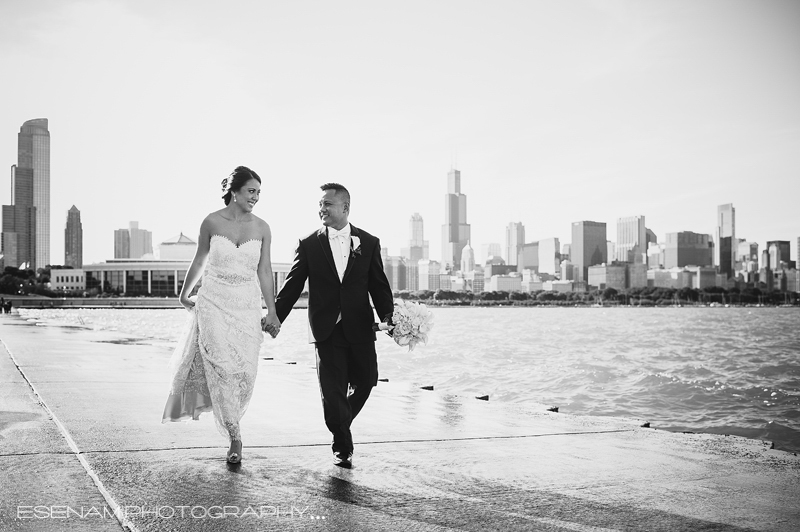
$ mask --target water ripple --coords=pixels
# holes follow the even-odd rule
[[[492,401],[557,405],[562,412],[595,415],[630,416],[649,420],[652,426],[665,429],[732,434],[772,440],[778,448],[800,452],[800,326],[800,308],[436,308],[436,325],[429,344],[409,353],[383,337],[378,344],[381,377],[434,386],[443,392],[464,395],[489,395]],[[26,318],[97,329],[118,330],[138,337],[175,341],[186,318],[183,309],[144,310],[130,309],[47,309],[21,311]],[[263,342],[262,353],[280,360],[313,364],[313,352],[306,343],[306,312],[294,311],[277,339]]]

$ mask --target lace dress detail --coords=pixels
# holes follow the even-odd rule
[[[237,246],[224,236],[212,235],[208,259],[194,309],[190,311],[186,326],[170,362],[171,384],[162,422],[198,419],[201,413],[212,410],[218,430],[231,440],[241,440],[239,422],[250,402],[257,372],[258,356],[263,334],[260,326],[261,312],[261,294],[256,274],[261,252],[261,240],[249,240]]]

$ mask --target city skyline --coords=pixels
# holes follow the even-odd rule
[[[758,242],[751,242],[735,236],[735,207],[731,204],[717,205],[717,235],[695,233],[691,231],[667,233],[660,244],[667,244],[665,268],[688,265],[716,265],[723,274],[731,275],[742,245],[760,247]],[[595,258],[584,257],[574,239],[585,240],[585,227],[603,227],[609,252],[602,261],[609,264],[616,261],[626,262],[623,253],[628,257],[627,262],[635,262],[633,251],[640,249],[638,242],[644,242],[651,230],[645,227],[645,216],[639,215],[617,219],[617,241],[608,240],[607,222],[580,221],[572,223],[572,240],[568,245],[577,252],[576,264],[584,262],[583,273]],[[442,226],[443,236],[451,232],[457,237],[466,235],[466,240],[451,242],[450,247],[455,253],[458,245],[462,250],[470,249],[470,265],[480,264],[470,243],[470,224],[466,224],[466,195],[461,194],[461,177],[459,169],[451,169],[448,173],[444,218],[451,222]],[[137,221],[131,221],[128,228],[114,230],[114,259],[153,257],[152,231],[140,229]],[[82,264],[82,227],[79,210],[74,205],[68,210],[65,228],[65,259],[63,265],[80,268]],[[422,216],[415,212],[410,217],[408,246],[401,249],[401,254],[389,257],[396,260],[401,257],[411,261],[428,260],[428,241],[424,239],[424,222]],[[708,260],[679,260],[672,246],[687,238],[698,242],[704,250],[710,241],[714,247]],[[526,241],[524,224],[520,222],[509,222],[505,229],[506,243],[503,255],[510,254],[512,241],[516,242],[514,250],[521,253],[523,248],[533,245],[538,246],[540,241]],[[33,197],[33,170],[22,168],[22,175],[17,165],[12,165],[12,190],[23,189],[21,198]],[[764,244],[762,261],[775,261],[775,254],[770,247],[776,241],[768,241]],[[779,255],[786,261],[787,253],[797,261],[800,257],[791,253],[792,241],[784,241]],[[470,271],[464,269],[464,258],[459,250],[460,259],[451,266],[453,270]],[[558,250],[558,237],[542,240],[551,242],[551,248]],[[504,249],[495,243],[484,243],[483,248]],[[646,264],[648,251],[638,254]],[[725,256],[731,261],[725,266],[720,263]],[[599,233],[590,238],[600,243]],[[577,277],[582,280],[587,276],[578,272]],[[47,119],[36,119],[46,125]],[[388,247],[383,246],[389,258]],[[35,219],[36,208],[31,211]],[[162,243],[171,243],[169,238]],[[800,236],[796,241],[800,247]],[[443,246],[443,253],[449,248]]]
[[[0,10],[10,29],[0,40],[0,68],[22,81],[3,87],[10,105],[0,110],[0,160],[14,163],[18,125],[34,117],[47,117],[52,138],[51,218],[59,224],[72,204],[81,205],[85,264],[113,257],[113,229],[135,219],[152,230],[155,243],[181,233],[195,238],[204,215],[222,207],[218,182],[238,164],[248,164],[264,179],[262,199],[255,212],[272,225],[274,260],[290,262],[296,240],[319,226],[316,210],[320,183],[340,181],[353,193],[351,222],[381,237],[393,256],[408,242],[408,216],[416,212],[426,221],[432,259],[439,259],[442,180],[449,168],[462,170],[462,192],[468,196],[472,248],[502,240],[510,221],[523,222],[529,242],[556,237],[563,245],[571,242],[570,224],[584,219],[606,222],[612,240],[617,219],[642,214],[661,242],[669,232],[717,233],[716,208],[727,203],[736,206],[736,236],[753,242],[790,241],[794,258],[800,229],[792,204],[800,191],[800,51],[800,7],[794,2],[705,2],[701,3],[579,2],[573,4],[500,2],[484,5],[409,2],[400,7],[320,4],[311,12],[294,5],[245,5],[220,11],[202,3],[171,2],[171,8],[92,1],[48,5],[5,3]],[[64,256],[63,228],[51,223],[51,262]],[[0,187],[0,204],[10,204],[10,186]]]

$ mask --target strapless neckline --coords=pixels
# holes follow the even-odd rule
[[[227,242],[228,242],[238,249],[247,244],[255,242],[259,243],[263,241],[257,238],[249,239],[237,244],[232,240],[224,235],[216,234],[212,234],[211,238],[217,237],[222,239]]]

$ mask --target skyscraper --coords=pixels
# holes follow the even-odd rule
[[[767,267],[771,269],[776,270],[781,268],[781,263],[786,263],[786,267],[791,267],[790,248],[790,241],[768,241],[766,247],[769,257],[769,264]]]
[[[564,244],[561,249],[561,256],[562,260],[567,260],[567,261],[571,260],[571,244]]]
[[[747,270],[750,268],[756,268],[758,264],[759,248],[758,243],[744,240],[745,239],[737,239],[738,243],[736,250],[736,262],[737,270]]]
[[[539,240],[539,273],[547,273],[555,276],[560,273],[560,264],[561,260],[560,247],[560,243],[558,238],[555,237]]]
[[[144,229],[139,229],[138,222],[132,221],[130,224],[130,258],[140,258],[147,254],[153,254],[152,239],[152,232]]]
[[[501,246],[499,243],[489,243],[487,244],[482,244],[481,249],[481,259],[480,257],[481,264],[485,264],[489,257],[502,255]]]
[[[519,248],[517,267],[517,271],[521,272],[526,269],[535,271],[538,274],[547,274],[555,276],[560,272],[560,246],[558,238],[549,238],[523,244]]]
[[[64,265],[76,268],[82,268],[82,225],[79,211],[74,204],[68,211],[65,232],[65,254]]]
[[[475,270],[475,260],[474,251],[469,242],[462,250],[460,261],[460,270],[463,272],[471,272]]]
[[[571,262],[575,267],[575,280],[584,282],[588,281],[588,267],[605,263],[607,262],[607,255],[606,222],[581,221],[572,223],[572,240],[570,250]]]
[[[506,232],[505,245],[506,253],[504,258],[508,266],[516,266],[518,263],[518,255],[525,242],[525,228],[521,222],[512,222],[507,225]]]
[[[619,218],[617,222],[616,261],[634,263],[634,255],[637,254],[641,257],[646,256],[647,246],[647,230],[645,226],[645,217],[641,215]]]
[[[703,234],[699,234],[689,231],[682,231],[684,232],[667,233],[664,250],[664,267],[668,269],[679,267],[692,266],[713,266],[713,246],[711,235]]]
[[[18,267],[23,266],[33,269],[37,267],[35,262],[36,244],[36,209],[33,205],[33,170],[29,168],[19,168],[15,165],[11,166],[11,205],[2,205],[2,238],[1,242],[4,266]]]
[[[114,259],[123,258],[130,258],[130,234],[128,229],[119,229],[114,231]]]
[[[407,290],[407,278],[406,263],[403,257],[397,256],[388,256],[384,263],[384,271],[388,281],[392,290]]]
[[[418,290],[429,290],[433,291],[440,289],[440,262],[429,260],[423,260],[418,263]]]
[[[33,205],[36,209],[35,240],[35,256],[33,262],[36,268],[43,267],[50,264],[49,252],[50,248],[50,137],[47,118],[28,120],[23,124],[18,135],[18,170],[25,169],[32,169],[33,185]]]
[[[651,244],[656,245],[658,244],[658,240],[654,232],[650,229],[646,227],[646,243],[644,252],[645,258],[645,262],[648,266],[648,268],[652,267],[649,262],[650,258],[649,252],[651,248]]]
[[[424,234],[423,219],[419,213],[414,213],[411,217],[409,225],[410,229],[410,234],[409,247],[401,249],[401,255],[414,263],[420,260],[429,258],[429,245],[428,241],[424,240]]]
[[[540,264],[539,263],[539,241],[535,242],[530,242],[518,246],[518,253],[516,265],[518,272],[522,272],[525,270],[531,270],[538,273]]]
[[[115,230],[115,258],[141,258],[145,255],[153,253],[152,240],[152,232],[145,230],[139,228],[137,221],[131,221],[129,229],[123,229]]]
[[[717,245],[718,251],[717,264],[719,268],[719,272],[729,278],[734,275],[736,248],[738,244],[735,234],[735,210],[732,204],[726,204],[718,206],[717,225]]]
[[[470,226],[467,222],[467,216],[466,195],[461,193],[461,184],[460,171],[453,169],[448,174],[447,193],[445,197],[445,223],[442,227],[442,268],[454,270],[460,266],[461,252],[470,239]]]

